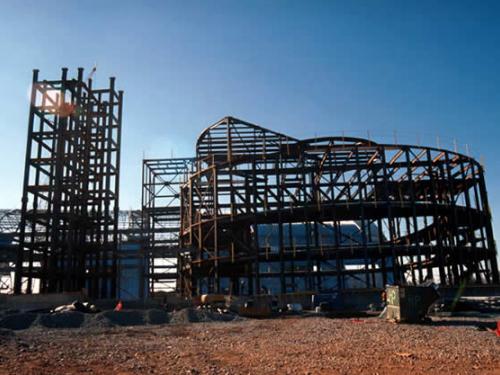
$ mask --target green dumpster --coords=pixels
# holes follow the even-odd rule
[[[386,299],[387,305],[386,316],[388,320],[394,320],[398,322],[402,322],[415,323],[421,321],[427,314],[428,310],[433,303],[439,298],[439,294],[433,286],[388,286],[386,289]]]

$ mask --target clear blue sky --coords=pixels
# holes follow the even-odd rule
[[[0,5],[0,170],[2,175],[0,189],[0,208],[20,207],[28,106],[27,94],[33,68],[40,68],[42,78],[58,78],[63,65],[75,72],[79,65],[89,70],[97,62],[96,84],[106,84],[108,76],[117,76],[117,86],[125,91],[122,155],[121,208],[138,208],[140,204],[140,170],[142,157],[190,156],[197,136],[202,129],[225,115],[233,115],[299,137],[342,133],[366,137],[368,129],[376,141],[391,141],[396,130],[398,141],[436,145],[436,135],[442,145],[452,149],[455,138],[461,150],[467,142],[474,156],[484,159],[497,239],[500,235],[500,18],[499,1],[217,1],[3,1]]]

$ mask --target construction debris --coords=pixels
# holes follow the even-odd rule
[[[90,329],[98,327],[131,326],[196,323],[203,322],[226,322],[243,319],[236,314],[227,310],[202,308],[186,308],[169,313],[160,309],[108,311],[90,314],[84,313],[74,310],[70,310],[60,311],[56,313],[15,313],[4,316],[0,318],[0,328],[11,330],[24,330],[32,328],[81,328]]]
[[[53,313],[71,312],[76,311],[84,313],[96,313],[100,311],[96,308],[96,306],[88,302],[81,302],[77,300],[67,305],[62,305],[57,307],[50,311]]]

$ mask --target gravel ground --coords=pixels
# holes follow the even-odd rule
[[[144,374],[349,374],[357,373],[376,374],[500,374],[500,338],[488,331],[477,329],[492,322],[445,318],[428,325],[397,325],[376,318],[358,319],[331,319],[323,317],[300,318],[300,316],[280,319],[256,320],[249,319],[226,322],[168,324],[105,328],[98,326],[73,329],[48,329],[37,326],[27,330],[11,331],[3,329],[0,336],[0,374],[113,374],[117,375]],[[177,317],[178,321],[194,319],[188,311]]]

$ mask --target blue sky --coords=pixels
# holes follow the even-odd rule
[[[454,138],[462,152],[467,142],[473,155],[484,161],[497,239],[500,235],[500,186],[499,162],[500,116],[500,1],[130,1],[5,1],[0,2],[0,130],[1,170],[0,208],[19,207],[28,113],[28,92],[32,68],[39,68],[42,79],[58,78],[62,65],[74,72],[79,65],[89,70],[97,62],[96,85],[104,85],[111,74],[117,77],[117,86],[125,91],[122,154],[121,208],[138,208],[140,204],[140,170],[142,157],[188,156],[193,154],[194,141],[202,129],[225,115],[232,115],[298,137],[341,134],[366,136],[368,131],[376,141],[392,141],[396,132],[397,141],[435,145],[437,136],[442,147],[453,148]]]

